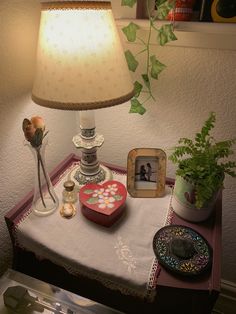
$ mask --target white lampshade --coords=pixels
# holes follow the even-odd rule
[[[133,95],[133,85],[124,55],[119,36],[112,13],[110,2],[100,1],[58,1],[52,2],[42,3],[42,8],[39,34],[37,58],[36,73],[32,93],[32,100],[38,104],[46,107],[69,110],[82,110],[93,109],[111,106],[122,103],[129,100]]]

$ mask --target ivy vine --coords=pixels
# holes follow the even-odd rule
[[[146,40],[141,39],[138,34],[140,27],[135,23],[131,22],[125,27],[121,29],[129,42],[138,42],[144,47],[135,55],[129,50],[124,51],[129,70],[135,72],[139,65],[138,58],[141,54],[145,54],[146,56],[145,72],[141,74],[140,80],[135,81],[134,88],[135,93],[133,98],[131,100],[131,104],[130,113],[137,113],[142,115],[146,112],[145,103],[151,100],[155,100],[153,93],[153,80],[158,80],[160,74],[167,66],[159,61],[156,55],[151,54],[150,47],[150,43],[152,32],[156,32],[156,42],[162,46],[171,41],[177,40],[173,28],[173,24],[165,24],[158,28],[157,25],[157,20],[161,20],[165,19],[170,11],[174,8],[176,0],[156,0],[155,5],[157,9],[153,15],[149,8],[150,0],[144,0],[146,3],[146,7],[148,16],[149,24],[148,34]],[[125,6],[132,7],[136,4],[137,0],[122,0],[120,5]],[[146,98],[142,96],[146,94]]]

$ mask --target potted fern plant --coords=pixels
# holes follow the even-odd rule
[[[210,135],[210,131],[214,128],[216,119],[215,114],[213,111],[205,122],[200,132],[196,134],[194,140],[187,138],[181,138],[178,142],[179,145],[175,147],[169,158],[172,162],[178,166],[176,173],[176,178],[172,202],[172,206],[175,212],[184,219],[193,222],[199,222],[207,219],[210,215],[214,207],[214,204],[223,185],[225,174],[236,177],[235,169],[236,163],[232,161],[228,161],[227,158],[234,153],[232,149],[235,139],[222,141],[218,142]]]

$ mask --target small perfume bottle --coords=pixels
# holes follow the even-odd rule
[[[63,185],[65,189],[63,190],[62,194],[63,198],[63,202],[66,203],[76,203],[77,201],[77,197],[75,189],[74,191],[75,183],[71,180],[67,180],[69,181],[65,181]]]

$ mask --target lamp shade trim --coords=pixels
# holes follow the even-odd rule
[[[42,11],[47,10],[54,10],[61,9],[59,10],[82,9],[111,9],[111,2],[99,1],[56,1],[54,2],[47,2],[41,3],[41,9]]]
[[[134,95],[134,90],[131,91],[131,92],[123,96],[113,99],[111,99],[103,101],[84,103],[63,103],[59,101],[53,101],[42,99],[32,94],[32,100],[39,105],[43,106],[44,107],[55,109],[68,110],[90,110],[97,109],[114,106],[125,102],[130,100]]]

